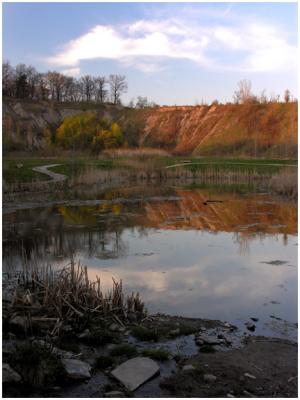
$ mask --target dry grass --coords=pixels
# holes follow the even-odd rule
[[[61,328],[65,323],[71,325],[74,329],[85,324],[89,321],[98,322],[103,325],[110,321],[114,321],[121,325],[126,323],[128,315],[134,313],[139,321],[145,314],[144,304],[140,298],[139,293],[125,297],[122,286],[122,281],[117,282],[113,279],[112,289],[108,292],[104,294],[101,289],[101,279],[97,277],[95,283],[89,280],[87,268],[75,263],[71,260],[71,264],[59,271],[54,271],[49,267],[41,271],[33,269],[22,276],[14,292],[11,305],[13,310],[20,312],[32,313],[31,318],[32,322],[49,322],[51,326],[50,335],[59,335]]]
[[[131,168],[126,168],[124,164],[122,169],[106,170],[100,170],[92,167],[87,169],[84,173],[72,180],[71,186],[81,185],[104,184],[140,183],[143,182],[170,182],[174,181],[182,183],[212,183],[216,184],[245,183],[250,183],[254,181],[263,182],[267,182],[270,178],[270,173],[258,174],[254,171],[239,171],[241,170],[231,171],[221,170],[214,168],[199,169],[194,171],[183,168],[158,168],[151,164],[142,164],[137,160],[126,160],[126,166]]]
[[[171,156],[166,150],[155,148],[141,147],[143,148],[117,149],[107,150],[102,154],[112,157],[144,157],[161,156],[166,157]]]
[[[272,177],[269,184],[269,187],[271,191],[283,196],[296,200],[298,195],[298,175],[297,171],[288,169],[284,169]]]

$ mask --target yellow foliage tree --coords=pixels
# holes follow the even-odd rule
[[[120,126],[115,122],[110,125],[107,120],[99,118],[96,113],[90,112],[82,113],[67,117],[57,130],[57,143],[65,148],[72,148],[89,149],[97,153],[104,149],[121,147],[124,142],[124,137]]]

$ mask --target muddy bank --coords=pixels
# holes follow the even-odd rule
[[[171,395],[177,397],[297,397],[297,344],[287,341],[261,337],[252,337],[246,341],[245,347],[226,352],[218,352],[210,354],[199,354],[184,361],[181,365],[181,369],[171,377],[164,380],[160,384],[163,389],[170,391]]]

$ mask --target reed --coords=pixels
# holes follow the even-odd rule
[[[270,190],[282,196],[287,197],[293,200],[296,200],[298,195],[298,175],[297,170],[284,169],[270,179],[269,186]]]
[[[123,326],[128,320],[128,316],[134,313],[137,320],[141,320],[144,316],[146,312],[142,301],[138,293],[126,297],[123,292],[122,280],[118,282],[112,278],[112,289],[104,294],[101,288],[101,278],[97,276],[94,282],[90,281],[87,268],[79,263],[75,264],[73,260],[68,265],[59,271],[53,271],[50,266],[42,271],[32,268],[29,274],[28,269],[20,276],[18,285],[15,289],[11,304],[12,310],[32,314],[31,317],[32,322],[47,322],[52,323],[51,335],[59,335],[62,326],[66,324],[71,325],[75,330],[80,327],[85,326],[91,321],[100,325],[105,325],[113,321]]]

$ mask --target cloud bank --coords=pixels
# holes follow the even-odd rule
[[[233,20],[231,24],[225,23],[213,24],[191,21],[179,17],[162,20],[142,19],[130,24],[120,26],[106,25],[96,25],[86,33],[63,45],[60,50],[46,61],[52,65],[76,71],[78,76],[80,60],[105,59],[115,60],[145,72],[155,72],[164,68],[167,60],[182,59],[195,63],[202,67],[208,68],[246,72],[274,72],[290,70],[297,67],[297,46],[289,42],[289,38],[286,33],[276,26],[271,24],[253,20],[245,21],[244,19],[240,21]]]

